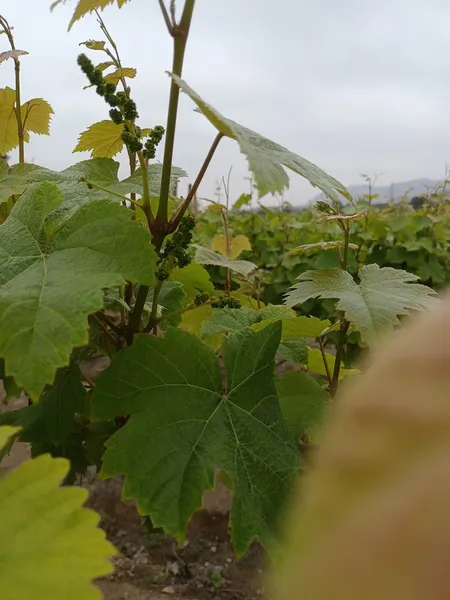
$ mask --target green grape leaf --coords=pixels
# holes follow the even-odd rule
[[[241,195],[234,203],[232,208],[238,210],[244,206],[251,204],[252,198],[251,194],[241,194]]]
[[[38,406],[42,416],[42,427],[46,432],[48,439],[55,445],[60,443],[65,440],[73,428],[73,421],[75,413],[85,415],[87,410],[87,394],[85,389],[81,382],[81,373],[77,365],[73,365],[69,367],[59,369],[56,375],[54,384],[45,390],[39,401]]]
[[[417,268],[417,275],[424,281],[431,279],[434,285],[443,285],[446,281],[447,273],[447,269],[445,265],[440,261],[438,257],[431,255],[425,260],[421,261]]]
[[[300,337],[308,337],[317,338],[321,336],[325,329],[331,326],[331,322],[327,320],[323,320],[313,317],[300,316],[283,324],[283,339],[288,339]]]
[[[300,364],[306,365],[308,362],[308,347],[305,339],[291,339],[280,342],[280,344],[277,352],[288,361]]]
[[[338,300],[336,306],[337,310],[343,311],[347,320],[353,322],[355,327],[361,334],[362,342],[371,343],[377,334],[390,329],[399,322],[398,316],[407,314],[409,309],[420,310],[432,304],[431,296],[436,293],[426,286],[416,283],[418,276],[399,270],[388,267],[381,268],[375,264],[363,266],[359,273],[360,284],[356,283],[348,272],[338,268],[307,271],[297,278],[300,282],[292,287],[286,297],[286,305],[292,307],[302,303],[311,298],[332,299]]]
[[[160,326],[164,327],[168,324],[175,327],[178,326],[181,321],[181,315],[176,315],[168,318],[168,314],[179,310],[186,304],[186,295],[184,291],[183,286],[180,282],[172,281],[165,281],[162,285],[158,300],[158,304],[163,308],[162,315],[163,319]],[[149,296],[151,299],[152,295],[152,289],[150,289]]]
[[[62,194],[55,184],[45,181],[34,189],[30,188],[14,207],[9,217],[0,227],[0,356],[5,358],[6,374],[14,377],[33,400],[37,400],[47,384],[52,383],[56,369],[66,365],[73,347],[85,345],[88,341],[87,315],[102,308],[102,289],[120,285],[127,280],[149,285],[153,283],[157,256],[149,242],[149,234],[130,218],[130,211],[108,200],[97,200],[81,206],[56,228],[47,226],[53,215],[63,204]]]
[[[100,591],[92,584],[93,580],[113,572],[113,567],[108,559],[118,553],[98,526],[99,515],[83,507],[88,495],[87,490],[77,487],[61,487],[60,484],[68,472],[70,463],[66,460],[45,455],[23,463],[0,480],[0,509],[3,516],[0,525],[1,540],[9,540],[0,551],[0,585],[4,599],[45,600],[49,598],[63,598],[67,600],[100,600]],[[17,428],[0,427],[0,443],[16,433]]]
[[[268,305],[268,306],[258,310],[245,307],[237,309],[226,307],[213,310],[211,318],[205,320],[201,327],[200,331],[202,336],[210,336],[219,333],[225,333],[234,332],[252,326],[255,331],[259,331],[275,321],[295,318],[295,312],[283,306]]]
[[[117,194],[125,195],[133,192],[142,193],[142,183],[139,169],[134,177],[119,181],[118,176],[119,163],[111,158],[93,158],[88,160],[81,161],[60,172],[29,164],[15,165],[6,174],[3,169],[0,173],[0,203],[7,201],[12,194],[21,194],[26,189],[44,181],[51,181],[57,184],[63,194],[65,200],[72,200],[72,204],[65,203],[63,209],[65,213],[75,210],[83,203],[88,203],[95,199],[110,198],[117,202]],[[158,197],[161,179],[161,164],[152,164],[148,167],[150,182],[151,192]],[[186,175],[184,171],[174,166],[172,170],[172,183],[175,188],[179,178]],[[105,189],[89,189],[84,180],[100,186]],[[158,198],[152,198],[152,208],[157,208]],[[68,215],[64,214],[63,218],[66,219]],[[58,211],[59,219],[62,215]]]
[[[134,174],[111,187],[112,190],[122,194],[134,193],[143,194],[143,188],[141,171],[139,167]],[[158,163],[152,163],[148,165],[148,169],[150,188],[150,195],[159,198],[161,183],[162,169],[162,165]],[[178,184],[181,178],[187,177],[187,173],[182,169],[172,165],[170,180],[170,194],[175,197]]]
[[[200,332],[203,337],[207,337],[219,333],[226,333],[238,331],[257,323],[260,318],[258,312],[248,308],[232,309],[234,308],[225,307],[213,310],[211,318],[203,322],[201,327]]]
[[[329,400],[327,394],[317,381],[301,371],[287,371],[276,383],[277,392],[282,413],[286,423],[292,432],[297,438],[309,430],[318,426],[322,421],[328,407]]]
[[[322,241],[315,243],[301,245],[294,248],[287,253],[286,256],[290,256],[303,253],[319,251],[320,250],[334,250],[341,247],[345,246],[345,241]],[[348,248],[356,251],[359,247],[355,244],[348,244]]]
[[[257,133],[242,126],[224,117],[207,103],[181,79],[174,74],[170,74],[175,83],[191,98],[201,112],[220,133],[237,141],[243,154],[247,157],[250,169],[255,176],[255,184],[260,198],[270,193],[281,193],[289,187],[289,179],[283,167],[287,167],[308,180],[315,187],[319,188],[328,197],[337,202],[342,200],[341,195],[351,201],[351,196],[343,184],[327,174],[316,165]]]
[[[102,472],[103,478],[125,473],[124,498],[136,498],[140,514],[150,516],[154,525],[158,525],[181,541],[191,514],[201,506],[204,490],[213,488],[215,467],[221,468],[231,479],[235,490],[230,519],[232,539],[238,556],[242,556],[255,538],[270,548],[275,542],[274,534],[281,508],[290,494],[298,459],[293,440],[285,426],[278,404],[273,377],[274,356],[280,342],[281,326],[276,322],[257,334],[248,330],[228,336],[224,341],[222,350],[227,376],[223,380],[215,352],[193,335],[170,327],[164,338],[142,335],[137,335],[132,346],[121,352],[120,360],[113,359],[111,366],[98,377],[92,399],[92,419],[111,419],[120,414],[131,414],[128,423],[107,441]]]
[[[196,249],[195,259],[197,263],[205,265],[212,265],[227,268],[245,277],[246,277],[253,271],[257,269],[257,265],[251,262],[242,260],[231,260],[227,257],[217,253],[210,249],[196,244],[192,244]]]
[[[81,382],[81,374],[77,364],[57,370],[54,385],[48,386],[40,398],[39,402],[14,411],[10,411],[0,414],[0,425],[5,424],[18,426],[22,428],[20,436],[21,440],[32,444],[38,444],[49,440],[54,446],[66,441],[69,436],[76,428],[74,424],[74,417],[76,413],[84,416],[88,413],[87,393]]]
[[[177,267],[171,271],[169,278],[172,281],[177,281],[182,284],[188,302],[192,302],[195,297],[201,292],[207,293],[210,295],[214,295],[214,286],[210,279],[210,275],[204,267],[197,263],[193,262],[185,267],[181,268]]]

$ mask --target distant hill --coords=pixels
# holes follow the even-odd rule
[[[372,194],[378,194],[379,196],[373,203],[384,203],[392,199],[399,199],[403,196],[407,195],[410,199],[425,193],[431,193],[441,182],[437,180],[433,180],[426,178],[395,183],[388,186],[381,186],[375,185],[372,189]],[[355,199],[361,198],[368,193],[368,188],[367,184],[348,185],[348,190]],[[313,198],[312,203],[325,198],[322,192]]]

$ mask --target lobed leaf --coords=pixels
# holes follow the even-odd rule
[[[267,546],[272,547],[281,508],[289,496],[297,464],[295,445],[282,419],[273,379],[273,360],[280,340],[281,328],[277,322],[257,333],[247,331],[228,336],[223,343],[223,354],[227,376],[223,381],[214,351],[193,335],[171,328],[167,329],[165,338],[138,335],[131,347],[125,350],[97,380],[92,399],[92,415],[94,419],[112,419],[119,414],[131,414],[128,423],[108,440],[102,470],[103,478],[125,473],[124,498],[136,498],[141,515],[150,515],[153,524],[161,526],[181,541],[191,514],[201,506],[204,491],[214,486],[214,471],[219,466],[233,481],[234,494],[230,520],[232,538],[238,555],[242,557],[252,540],[257,539]]]
[[[171,271],[169,278],[172,281],[176,281],[182,284],[188,302],[192,302],[197,295],[201,292],[205,292],[211,295],[214,293],[214,286],[211,281],[208,273],[204,267],[197,263],[193,262],[189,265],[182,268],[177,267]]]
[[[83,42],[82,42],[78,45],[83,45],[87,47],[87,48],[91,50],[102,51],[105,49],[106,42],[104,41],[98,41],[94,40],[90,40]],[[108,63],[111,64],[115,64],[112,62]]]
[[[0,53],[0,64],[5,61],[11,58],[13,59],[17,59],[21,56],[27,55],[29,54],[27,51],[19,50],[14,49],[14,50],[5,51]]]
[[[156,255],[149,242],[149,234],[130,218],[130,212],[125,208],[108,200],[97,200],[76,206],[72,203],[69,210],[65,212],[62,193],[54,183],[45,182],[27,190],[0,228],[0,356],[5,358],[7,376],[11,375],[33,400],[37,400],[46,385],[52,382],[57,368],[67,364],[72,347],[84,345],[87,341],[87,315],[102,308],[102,289],[122,284],[126,280],[149,285],[153,283]]]
[[[238,235],[231,238],[230,242],[229,255],[229,260],[234,260],[239,257],[242,252],[246,250],[251,251],[252,249],[249,239],[244,235]],[[226,238],[224,235],[216,235],[212,241],[211,250],[218,252],[224,256],[228,256],[228,251],[227,247]]]
[[[327,394],[317,381],[301,371],[287,371],[276,383],[277,392],[282,413],[287,424],[293,434],[298,438],[312,428],[316,428],[322,421],[328,409],[329,399]]]
[[[115,71],[106,75],[104,78],[107,83],[114,83],[116,86],[120,80],[124,78],[135,78],[137,71],[135,68],[120,68]]]
[[[110,574],[114,570],[108,559],[118,553],[111,543],[106,540],[104,532],[98,527],[99,515],[83,507],[88,495],[87,490],[77,487],[60,487],[60,483],[68,472],[69,462],[62,458],[54,459],[47,455],[27,461],[0,479],[0,510],[3,517],[0,522],[0,536],[4,542],[0,548],[0,584],[3,599],[46,600],[50,598],[64,598],[68,600],[100,600],[101,594],[91,582],[96,578]],[[8,438],[16,433],[19,428],[0,427],[0,446],[4,445]]]
[[[96,10],[103,10],[107,6],[114,3],[116,1],[119,8],[121,8],[128,0],[79,0],[73,15],[69,24],[68,28],[69,32],[74,23],[81,19],[85,15],[93,12]],[[50,7],[51,12],[61,3],[65,4],[67,0],[55,0]]]
[[[21,107],[22,119],[23,125],[26,131],[35,133],[41,135],[49,135],[50,122],[51,116],[55,113],[48,102],[40,98],[36,98],[24,103]]]
[[[332,250],[343,247],[346,245],[344,241],[323,241],[321,242],[301,245],[296,247],[289,251],[286,255],[287,256],[319,250]],[[348,248],[352,250],[357,250],[358,246],[355,244],[348,244]]]
[[[362,340],[370,344],[378,333],[388,330],[400,322],[397,316],[407,314],[409,310],[421,310],[430,305],[434,291],[423,285],[415,283],[419,278],[405,271],[371,264],[363,266],[359,272],[360,284],[356,283],[348,272],[339,268],[323,269],[305,272],[297,278],[300,282],[292,287],[286,296],[286,305],[292,307],[302,303],[311,298],[334,299],[338,300],[336,308],[344,313],[346,319],[354,324],[355,328],[360,331]]]
[[[255,132],[244,127],[224,117],[207,103],[181,79],[176,74],[169,74],[175,82],[194,102],[200,111],[211,123],[222,134],[237,141],[243,154],[247,157],[250,169],[255,177],[255,184],[260,198],[269,193],[282,193],[289,185],[289,179],[283,166],[288,168],[305,178],[314,186],[322,190],[325,195],[337,202],[340,200],[340,195],[351,200],[351,196],[345,187],[314,164]]]
[[[4,155],[18,146],[19,144],[18,128],[16,116],[16,94],[14,90],[7,87],[0,90],[0,154]],[[24,141],[29,143],[29,133],[32,132],[43,135],[48,135],[51,115],[55,113],[50,105],[43,99],[33,99],[21,105],[21,112],[24,130]]]
[[[15,104],[16,98],[15,91],[8,87],[6,88],[0,89],[0,154],[5,155],[10,151],[17,147],[18,143],[19,143],[17,129],[17,124],[15,112]]]
[[[73,152],[91,151],[91,158],[111,158],[121,152],[124,144],[122,139],[123,125],[117,124],[110,120],[105,120],[91,125],[87,130],[80,134],[78,143]]]
[[[212,265],[227,268],[245,277],[246,277],[253,271],[257,269],[257,265],[251,262],[242,260],[232,260],[227,257],[217,253],[209,249],[196,244],[192,244],[196,249],[195,259],[197,263],[205,265]]]

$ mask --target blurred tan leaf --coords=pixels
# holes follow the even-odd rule
[[[320,439],[315,469],[303,479],[302,493],[286,524],[286,541],[276,573],[275,600],[444,600],[450,597],[450,400],[450,304],[449,300],[434,310],[421,315],[378,348],[366,373],[344,384],[336,400],[334,418]]]

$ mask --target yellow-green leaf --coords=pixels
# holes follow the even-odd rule
[[[106,61],[96,65],[95,68],[97,70],[104,71],[115,64],[114,63],[113,61]]]
[[[23,104],[21,110],[24,128],[28,132],[32,132],[41,135],[49,135],[49,130],[51,115],[55,113],[48,102],[40,98],[35,98]]]
[[[91,158],[110,158],[121,152],[123,148],[122,134],[123,126],[115,124],[110,120],[104,120],[90,126],[86,131],[81,134],[77,145],[73,152],[91,151]]]
[[[103,10],[107,6],[116,2],[120,9],[128,0],[79,0],[71,20],[67,29],[70,30],[74,23],[79,20],[88,13],[92,13],[96,10]],[[50,7],[51,12],[60,4],[66,2],[66,0],[55,0]]]
[[[2,426],[0,429],[0,453],[5,448],[10,441],[21,429],[21,427]]]
[[[316,317],[299,316],[298,318],[292,319],[287,322],[283,323],[283,333],[284,339],[289,339],[303,336],[308,337],[317,338],[321,336],[324,330],[331,326],[331,322],[328,320],[321,320]]]
[[[326,371],[322,355],[320,350],[309,348],[308,359],[308,371],[321,375],[326,376]],[[349,369],[341,368],[340,371],[339,379],[342,379],[347,376],[360,374],[358,369]],[[333,371],[335,363],[335,357],[331,354],[324,352],[330,374],[333,374]]]
[[[242,235],[234,236],[230,241],[230,251],[229,258],[232,260],[236,259],[245,250],[252,250],[252,248],[249,240],[246,236]],[[216,235],[212,241],[211,249],[225,256],[227,255],[227,250],[226,237],[222,235]]]
[[[153,130],[152,128],[142,128],[141,131],[141,137],[145,137],[151,134]]]
[[[16,97],[14,89],[8,88],[0,89],[0,154],[4,155],[15,148],[16,148],[19,142],[17,130],[17,123],[14,109]]]
[[[126,77],[131,79],[135,77],[137,72],[136,68],[120,68],[115,71],[105,76],[104,79],[107,83],[112,83],[117,84],[122,78]]]
[[[70,462],[62,458],[53,458],[47,454],[32,460],[28,460],[4,476],[0,482],[0,510],[3,517],[0,522],[0,536],[3,541],[0,550],[0,586],[2,598],[10,600],[47,600],[51,598],[63,598],[67,600],[99,600],[102,596],[92,581],[113,571],[113,567],[108,558],[118,553],[98,526],[99,515],[83,507],[88,495],[87,490],[77,487],[61,487],[60,483],[69,471]],[[0,428],[0,437],[11,434],[16,428]]]
[[[100,50],[98,51],[104,50],[105,46],[105,41],[89,40],[79,44],[79,45],[83,45],[87,47],[88,49],[93,50]]]

